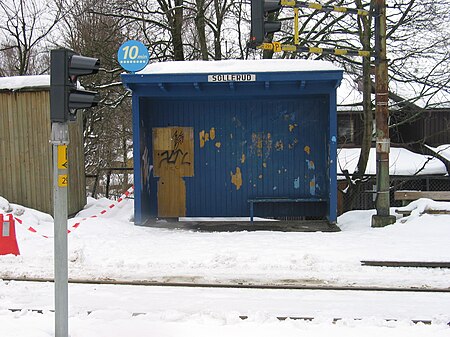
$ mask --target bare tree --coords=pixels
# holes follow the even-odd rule
[[[114,167],[128,167],[131,156],[132,137],[131,122],[131,106],[128,94],[120,82],[120,75],[122,71],[117,62],[116,54],[120,44],[126,40],[126,31],[127,22],[122,18],[100,14],[111,11],[116,4],[112,1],[100,0],[89,0],[75,1],[69,0],[59,5],[65,8],[71,8],[64,17],[64,27],[61,32],[66,46],[76,52],[88,56],[100,58],[102,67],[97,75],[89,78],[90,82],[83,82],[83,86],[100,92],[102,98],[98,107],[86,110],[83,117],[85,148],[85,165],[87,174],[100,174],[102,169]]]
[[[46,71],[48,63],[48,58],[45,48],[48,41],[53,30],[61,18],[61,14],[53,4],[52,2],[43,0],[6,0],[0,2],[0,16],[2,19],[0,23],[0,75],[5,76],[34,74]]]

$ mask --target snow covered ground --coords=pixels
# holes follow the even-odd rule
[[[337,233],[231,232],[214,233],[139,227],[130,222],[133,213],[132,200],[122,201],[109,210],[110,200],[89,200],[87,207],[69,222],[69,277],[74,278],[168,281],[270,284],[365,285],[405,287],[431,287],[450,288],[450,269],[390,268],[361,266],[360,260],[450,261],[450,215],[421,214],[428,208],[450,210],[450,204],[422,199],[410,205],[411,216],[399,219],[394,225],[383,228],[370,228],[370,219],[374,211],[352,211],[341,216],[338,223],[342,231]],[[107,336],[289,336],[450,336],[450,293],[428,294],[381,293],[365,295],[353,292],[335,293],[320,291],[272,291],[229,289],[199,289],[81,285],[70,285],[70,333],[72,337]],[[53,287],[52,283],[29,283],[0,281],[0,337],[54,337],[53,328]],[[27,277],[53,277],[53,239],[44,237],[53,235],[52,216],[8,202],[0,196],[0,213],[13,212],[23,223],[15,223],[21,256],[0,256],[0,278]],[[315,317],[312,322],[288,320],[279,322],[275,317],[281,315]],[[410,319],[431,319],[432,325],[413,324]],[[44,309],[43,313],[25,311],[11,312],[15,309]],[[109,209],[104,215],[90,218],[105,209]],[[241,320],[238,315],[248,315],[248,320]],[[332,318],[344,318],[333,325]],[[388,318],[397,318],[396,322],[384,321]],[[38,233],[30,232],[29,227],[34,228]],[[135,317],[131,313],[144,313]]]

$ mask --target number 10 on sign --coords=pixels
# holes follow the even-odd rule
[[[135,72],[143,69],[148,64],[149,60],[149,54],[147,49],[143,43],[134,40],[130,40],[121,45],[118,52],[118,62],[124,69],[128,71]]]

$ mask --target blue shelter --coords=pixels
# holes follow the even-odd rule
[[[335,224],[337,216],[336,151],[337,144],[336,90],[342,78],[342,70],[327,62],[304,60],[262,60],[254,61],[233,60],[229,61],[197,61],[154,63],[146,67],[141,73],[121,75],[124,85],[132,91],[135,195],[135,224],[143,224],[157,218],[200,217],[251,217],[255,216],[291,219],[323,219]]]

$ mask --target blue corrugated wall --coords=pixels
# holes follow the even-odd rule
[[[186,188],[186,216],[249,216],[248,199],[260,197],[303,198],[329,198],[328,151],[329,95],[300,95],[294,98],[271,98],[196,99],[189,98],[177,99],[141,97],[139,105],[140,115],[140,133],[141,142],[140,146],[141,158],[147,148],[146,160],[152,165],[152,128],[176,126],[181,127],[192,127],[194,131],[194,177],[184,177]],[[263,205],[258,211],[258,215],[299,216],[325,217],[327,213],[327,206],[321,202],[303,205],[295,204],[285,205],[281,204]],[[144,181],[142,208],[147,209],[150,215],[157,216],[157,178],[150,173]]]

